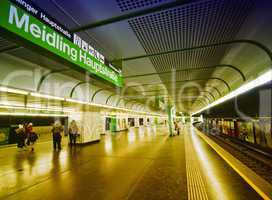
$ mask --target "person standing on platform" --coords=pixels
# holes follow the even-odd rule
[[[177,132],[177,135],[180,135],[181,126],[181,122],[180,121],[176,121],[175,124],[175,128]]]
[[[27,140],[26,143],[28,145],[30,145],[30,140],[29,140],[31,132],[33,132],[33,124],[31,123],[27,123],[29,124],[25,124],[25,131]]]
[[[25,146],[25,135],[26,135],[24,126],[21,124],[20,123],[18,127],[15,131],[17,135],[17,147],[21,149]]]
[[[72,120],[69,127],[69,131],[70,145],[76,145],[76,139],[78,135],[78,127],[75,120]]]
[[[61,141],[62,137],[61,133],[63,132],[63,128],[60,122],[61,121],[56,121],[53,126],[52,130],[53,138],[53,146],[54,150],[59,149],[57,150],[61,150]]]
[[[26,128],[27,136],[27,145],[31,147],[31,151],[34,151],[34,145],[38,138],[38,136],[33,130],[33,124],[31,123],[29,123]]]

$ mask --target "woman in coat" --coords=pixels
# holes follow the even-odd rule
[[[76,139],[78,135],[78,127],[75,120],[72,120],[69,127],[69,132],[70,144],[72,145],[76,145]]]

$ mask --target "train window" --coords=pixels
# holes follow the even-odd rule
[[[136,126],[135,125],[135,119],[133,118],[128,118],[128,123],[130,127]]]
[[[255,131],[256,141],[257,144],[261,144],[261,134],[260,136],[261,133],[260,126],[259,122],[254,122]]]
[[[263,138],[262,139],[261,145],[271,147],[271,123],[269,119],[260,119],[260,133],[261,133]]]
[[[245,122],[241,121],[243,122],[238,122],[238,130],[239,136],[238,134],[239,139],[249,142],[254,143],[254,141],[253,126],[252,122]]]
[[[143,118],[139,118],[139,124],[141,127],[144,123],[143,122]]]
[[[271,125],[272,127],[272,122],[269,120],[268,119],[267,125],[267,129],[266,133],[267,143],[268,147],[272,148],[272,129]]]

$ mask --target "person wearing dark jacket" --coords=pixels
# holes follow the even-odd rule
[[[24,147],[25,147],[25,143],[26,135],[25,131],[24,126],[20,124],[19,126],[15,131],[17,135],[17,147],[21,149]]]
[[[61,150],[61,141],[62,137],[61,133],[63,132],[63,128],[60,122],[58,121],[56,121],[53,126],[52,130],[53,138],[53,146],[54,150],[59,149],[57,150]]]
[[[76,145],[76,139],[78,135],[78,127],[75,120],[72,120],[69,127],[69,132],[70,144],[72,145]]]
[[[33,124],[31,123],[29,123],[26,128],[27,138],[27,144],[31,149],[31,151],[34,151],[34,147],[35,143],[37,140],[38,139],[38,135],[34,132],[33,128]]]

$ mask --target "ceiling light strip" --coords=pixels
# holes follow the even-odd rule
[[[58,100],[62,101],[66,100],[64,98],[50,95],[37,93],[33,93],[31,92],[30,94],[31,96],[43,98],[50,99]]]
[[[27,95],[28,93],[28,92],[23,90],[10,88],[2,86],[0,86],[0,91],[3,92],[13,93],[18,94]]]
[[[58,112],[74,112],[74,110],[72,109],[62,108],[64,109],[60,108],[50,108],[49,106],[49,108],[34,106],[36,107],[27,107],[12,105],[8,105],[2,104],[0,101],[0,108],[5,109],[10,109],[31,110],[43,111]]]
[[[111,106],[102,104],[92,103],[84,101],[74,99],[66,98],[55,96],[44,94],[32,92],[29,92],[24,90],[16,89],[5,87],[0,86],[0,91],[3,92],[8,92],[17,94],[28,95],[35,97],[50,99],[75,103],[81,104],[98,107],[109,109],[119,110],[122,111],[131,112],[148,115],[159,116],[166,116],[158,113],[153,113],[141,111],[138,111],[130,109],[118,107]],[[35,108],[27,107],[25,108],[28,109],[35,109]],[[43,109],[41,108],[36,108],[38,109]],[[12,105],[7,105],[10,106],[14,106]],[[16,108],[15,106],[14,108]],[[49,109],[48,111],[50,111]]]
[[[49,117],[68,117],[68,115],[66,114],[52,114],[36,113],[18,113],[4,112],[0,112],[0,116],[8,116],[6,115],[11,116],[34,116]]]
[[[210,108],[220,104],[235,97],[253,89],[257,87],[265,84],[271,81],[272,81],[272,70],[270,70],[268,71],[257,78],[243,85],[237,89],[229,93],[223,97],[217,100],[205,107],[204,107],[196,112],[195,112],[191,115],[195,115],[200,113]]]

